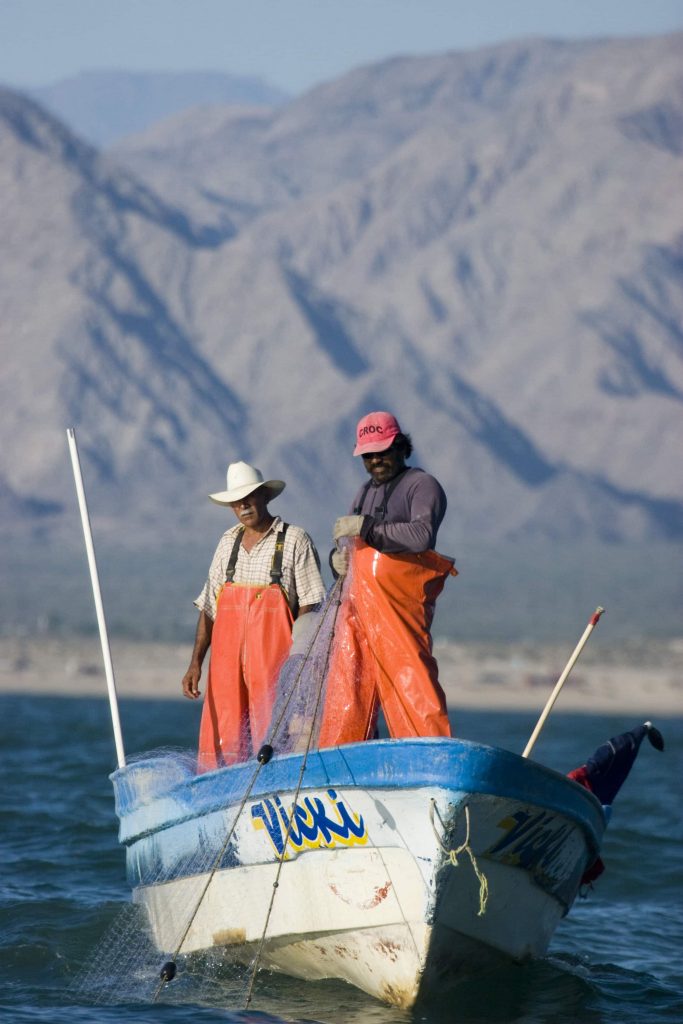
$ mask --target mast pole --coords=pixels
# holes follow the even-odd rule
[[[598,606],[589,621],[583,634],[555,686],[546,704],[530,738],[521,756],[527,758],[533,748],[547,718],[565,682],[592,632],[604,611],[602,607]]]
[[[75,432],[75,428],[67,428],[67,436],[84,536],[103,657],[109,700],[117,758],[119,768],[124,768],[126,763],[119,715],[114,673],[105,619],[90,521],[85,493]]]

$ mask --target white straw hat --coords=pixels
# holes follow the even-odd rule
[[[242,461],[229,464],[227,471],[227,490],[209,495],[210,500],[220,505],[228,505],[245,497],[260,487],[267,488],[271,499],[280,494],[286,486],[283,480],[264,480],[263,475],[260,470]]]

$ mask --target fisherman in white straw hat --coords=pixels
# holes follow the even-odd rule
[[[197,700],[204,658],[211,647],[208,681],[200,728],[198,768],[204,771],[245,759],[257,751],[265,739],[272,712],[278,672],[291,647],[292,635],[305,615],[315,609],[325,595],[316,549],[306,531],[271,514],[267,505],[285,489],[284,481],[276,479],[265,480],[260,470],[240,460],[228,465],[226,489],[209,495],[210,501],[232,508],[239,522],[224,533],[213,557],[205,585],[194,603],[200,611],[191,662],[182,682],[184,696]]]

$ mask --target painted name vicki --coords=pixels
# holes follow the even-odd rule
[[[303,802],[295,804],[291,820],[279,796],[264,799],[251,807],[252,822],[255,829],[265,829],[272,844],[279,856],[283,855],[288,828],[289,834],[287,845],[297,852],[307,849],[326,847],[365,845],[369,839],[362,815],[351,813],[342,799],[338,797],[335,790],[331,789],[325,793],[328,808],[319,797],[305,797]]]

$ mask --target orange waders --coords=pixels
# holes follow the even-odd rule
[[[291,648],[292,613],[279,582],[286,526],[279,534],[271,570],[271,584],[262,586],[241,585],[232,581],[242,533],[238,535],[229,562],[226,582],[219,593],[211,640],[211,651],[207,689],[200,726],[198,761],[199,771],[205,771],[244,760],[257,751],[265,740],[271,717],[279,671]]]
[[[335,630],[334,646],[327,678],[325,702],[318,746],[323,747],[369,739],[374,732],[379,699],[390,735],[395,738],[421,736],[451,736],[444,693],[438,681],[438,668],[431,651],[430,629],[436,600],[448,576],[456,574],[452,561],[432,551],[420,553],[383,554],[360,541],[352,552],[349,572]]]

